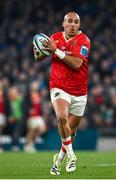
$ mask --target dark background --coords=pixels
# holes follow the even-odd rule
[[[57,125],[55,116],[50,101],[48,83],[51,59],[52,58],[48,58],[44,61],[40,63],[36,63],[33,56],[32,45],[32,41],[35,34],[39,32],[45,33],[48,36],[57,31],[62,31],[62,23],[64,15],[70,11],[75,11],[80,15],[81,21],[81,30],[91,39],[91,51],[89,59],[89,85],[88,104],[86,109],[85,116],[79,128],[83,130],[100,128],[101,133],[105,132],[111,135],[116,125],[116,48],[116,35],[115,31],[116,27],[116,18],[115,14],[116,0],[104,0],[100,1],[96,0],[61,0],[54,0],[50,1],[46,0],[6,0],[4,1],[0,1],[0,87],[4,92],[8,102],[10,101],[8,96],[10,88],[14,87],[20,91],[20,95],[22,99],[22,104],[24,108],[24,98],[29,92],[30,86],[34,81],[38,86],[38,90],[41,94],[42,100],[42,114],[46,122],[48,130],[54,129]],[[9,120],[10,113],[8,105],[6,111],[7,122],[4,129],[3,134],[12,134],[10,129]],[[23,123],[26,125],[27,121],[25,114],[26,114],[25,107],[22,111]]]

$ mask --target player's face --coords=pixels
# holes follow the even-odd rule
[[[78,15],[71,13],[67,15],[66,15],[64,19],[63,25],[66,36],[69,36],[69,38],[74,36],[78,33],[80,26],[80,20]]]

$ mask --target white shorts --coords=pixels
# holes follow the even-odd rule
[[[75,96],[71,95],[66,92],[62,90],[57,88],[53,88],[50,93],[51,99],[52,104],[54,101],[54,100],[59,99],[63,99],[70,103],[70,106],[69,113],[73,114],[77,116],[82,116],[84,114],[85,108],[87,101],[87,95],[81,96]]]
[[[44,119],[40,116],[34,116],[36,117],[32,117],[28,119],[28,127],[30,128],[34,128],[45,127],[46,126],[45,123]]]
[[[6,124],[6,118],[4,114],[0,113],[0,126],[3,126],[3,128]]]

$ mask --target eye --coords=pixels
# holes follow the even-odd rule
[[[74,21],[72,19],[68,19],[68,22],[71,23]]]
[[[75,24],[78,24],[80,22],[77,20],[76,19]]]

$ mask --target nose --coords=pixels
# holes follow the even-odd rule
[[[74,21],[73,23],[72,21],[71,26],[74,27],[75,25]]]

